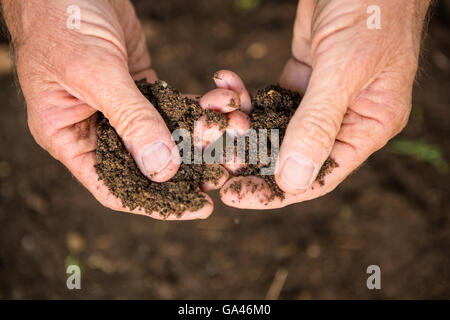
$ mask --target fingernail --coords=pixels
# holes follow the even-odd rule
[[[160,172],[166,167],[169,162],[171,158],[171,154],[169,148],[163,142],[157,142],[147,146],[142,155],[142,162],[148,176],[151,176]]]
[[[281,171],[280,175],[283,181],[289,186],[295,189],[299,190],[306,189],[310,186],[314,171],[314,164],[308,159],[302,156],[298,155],[291,155],[285,162]]]

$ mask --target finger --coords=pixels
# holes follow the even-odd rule
[[[223,162],[223,166],[228,170],[228,172],[234,175],[238,175],[240,171],[243,167],[245,163],[244,159],[242,159],[235,153],[230,152],[229,154],[227,151],[225,159],[221,162]]]
[[[389,139],[397,133],[403,126],[407,117],[401,114],[395,116],[389,112],[383,111],[382,117],[392,119],[397,119],[396,123],[392,124],[392,129],[388,129],[381,123],[387,123],[381,119],[369,118],[352,112],[348,112],[345,117],[341,129],[338,134],[330,156],[338,162],[338,167],[336,167],[323,178],[323,182],[314,181],[311,187],[303,193],[297,194],[285,194],[284,199],[275,198],[270,201],[264,201],[271,192],[268,185],[251,192],[246,192],[246,187],[239,195],[233,192],[221,193],[221,198],[224,203],[237,208],[258,209],[271,209],[280,208],[290,204],[310,200],[325,195],[333,190],[347,177],[355,170],[373,153],[385,145]],[[351,105],[356,109],[364,109],[364,100],[358,99],[358,106]],[[259,181],[266,182],[260,177],[245,177],[245,179],[259,179]],[[232,183],[231,179],[222,189],[226,190],[228,185]],[[247,185],[246,180],[242,180],[242,186]],[[382,108],[382,104],[377,107]],[[370,110],[375,108],[366,108]]]
[[[65,90],[61,90],[58,88],[60,90],[49,90],[45,92],[45,102],[41,103],[45,106],[45,110],[37,104],[36,107],[28,107],[28,122],[31,123],[39,122],[42,128],[50,129],[51,128],[55,131],[72,125],[88,118],[97,113],[97,110],[69,94]],[[45,113],[45,117],[41,116]]]
[[[182,97],[186,98],[199,102],[199,101],[201,97],[200,95],[190,94],[181,94]]]
[[[96,116],[95,114],[90,118],[73,126],[67,127],[60,129],[52,135],[52,140],[51,144],[53,147],[48,151],[64,164],[71,172],[94,196],[97,200],[105,206],[114,210],[145,215],[156,219],[175,220],[186,220],[206,218],[213,210],[212,200],[207,196],[203,194],[207,202],[205,206],[196,212],[185,212],[180,215],[175,215],[165,218],[157,212],[147,213],[142,209],[130,210],[122,205],[121,200],[112,195],[109,190],[101,180],[99,180],[94,166],[96,162],[95,154],[96,144],[96,133],[97,125]]]
[[[222,128],[219,124],[212,122],[208,123],[206,116],[201,116],[196,122],[194,129],[194,145],[200,148],[204,148],[213,143],[223,135],[225,128]]]
[[[215,190],[220,188],[225,184],[228,179],[229,175],[228,171],[223,167],[222,166],[217,164],[212,164],[214,165],[208,165],[209,168],[213,168],[213,170],[219,170],[222,172],[222,176],[213,180],[209,181],[203,183],[201,187],[204,192],[209,192],[207,191]]]
[[[148,177],[154,181],[161,182],[170,179],[177,171],[179,167],[179,153],[163,119],[154,107],[141,93],[136,86],[126,67],[119,63],[115,65],[108,61],[106,68],[105,63],[94,65],[82,63],[75,67],[76,71],[67,70],[66,81],[76,96],[104,114],[115,129],[132,155],[141,171]]]
[[[250,120],[247,114],[237,110],[227,114],[227,124],[228,124],[226,132],[227,134],[227,139],[234,139],[240,136],[244,136],[250,129]],[[226,154],[224,158],[223,165],[230,173],[234,175],[238,175],[240,170],[244,167],[245,159],[240,158],[234,149],[232,150],[227,150]]]
[[[250,120],[247,114],[244,113],[238,110],[232,112],[227,114],[227,134],[232,137],[235,137],[244,135],[249,131],[250,127]]]
[[[243,82],[238,75],[231,71],[227,70],[220,70],[214,74],[213,80],[214,80],[217,87],[219,88],[232,90],[238,94],[241,107],[241,110],[246,113],[249,114],[252,108],[251,99],[250,95],[247,91]]]
[[[147,48],[145,33],[143,32],[142,27],[136,13],[133,4],[129,1],[115,0],[111,2],[115,10],[124,34],[125,46],[127,48],[128,60],[128,68],[133,77],[141,72],[145,72],[151,67],[151,58]],[[149,81],[147,82],[152,83],[156,80],[151,76]],[[136,76],[135,80],[140,80],[145,77],[137,78]]]
[[[205,116],[201,116],[196,122],[194,126],[194,145],[198,148],[205,148],[216,141],[222,136],[225,131],[225,129],[218,124],[214,122],[208,122]],[[188,98],[192,100],[199,101],[202,96],[191,94],[182,94],[183,97]]]
[[[234,111],[240,108],[240,102],[239,95],[235,92],[231,90],[227,89],[223,89],[219,88],[220,89],[215,89],[210,91],[200,98],[199,102],[202,108],[221,112],[226,113]]]
[[[351,101],[362,91],[366,78],[357,73],[358,77],[347,77],[348,72],[344,72],[345,68],[337,68],[333,61],[318,61],[317,65],[312,74],[308,87],[299,107],[290,121],[281,147],[275,175],[276,181],[280,188],[286,192],[293,194],[305,192],[311,186],[324,162],[328,157],[332,149],[337,134],[340,129],[343,118]],[[351,61],[342,61],[343,66]]]
[[[194,212],[190,211],[186,211],[179,216],[169,216],[166,220],[172,221],[179,220],[192,220],[205,219],[209,217],[213,212],[214,208],[213,201],[207,194],[203,193],[201,193],[205,198],[207,202],[202,208]]]
[[[252,176],[248,176],[246,177],[234,177],[227,181],[220,191],[220,196],[223,203],[230,206],[243,209],[269,209],[278,208],[284,206],[286,202],[283,200],[274,196],[267,183],[262,177]]]

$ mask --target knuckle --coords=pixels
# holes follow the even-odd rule
[[[340,128],[342,120],[341,117],[336,114],[335,108],[330,108],[322,110],[314,110],[306,114],[303,118],[303,125],[306,130],[307,136],[322,147],[327,148],[334,142],[336,135]]]

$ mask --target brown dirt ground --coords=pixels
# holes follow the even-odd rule
[[[212,217],[204,221],[172,223],[154,221],[144,217],[112,212],[100,206],[66,169],[35,144],[27,128],[23,101],[17,98],[11,74],[2,71],[0,97],[0,292],[0,298],[264,298],[277,272],[289,273],[279,298],[297,299],[326,298],[450,298],[450,228],[448,202],[450,195],[448,175],[442,175],[432,166],[409,158],[393,155],[387,147],[378,152],[336,190],[323,198],[268,212],[238,210],[224,206],[215,195],[216,210]],[[198,93],[212,88],[211,75],[220,68],[229,68],[239,73],[252,91],[276,81],[284,62],[288,57],[296,1],[265,1],[251,13],[236,12],[232,1],[207,0],[199,1],[140,1],[135,2],[146,29],[153,60],[160,77],[185,92]],[[424,54],[423,71],[414,92],[414,107],[410,122],[401,136],[413,139],[423,138],[442,147],[446,159],[450,159],[449,91],[450,79],[450,30],[437,16],[431,24]],[[81,291],[66,290],[65,263],[78,260],[83,270]],[[378,264],[382,271],[382,291],[366,290],[366,266]]]

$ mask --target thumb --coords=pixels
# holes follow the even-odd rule
[[[347,74],[334,66],[313,69],[306,92],[299,106],[287,127],[280,151],[276,169],[275,178],[278,185],[284,191],[291,194],[297,194],[306,191],[315,180],[321,167],[329,155],[334,144],[335,139],[340,129],[343,118],[349,104],[360,91],[360,79],[349,79],[345,77]]]
[[[113,68],[105,68],[97,74],[88,71],[84,76],[85,72],[79,73],[71,84],[75,84],[76,89],[83,100],[96,109],[102,112],[123,140],[126,147],[133,157],[142,173],[154,181],[163,182],[174,176],[179,168],[180,158],[178,150],[162,117],[155,108],[143,95],[136,86],[126,67],[117,67]],[[78,81],[81,77],[84,81]]]

